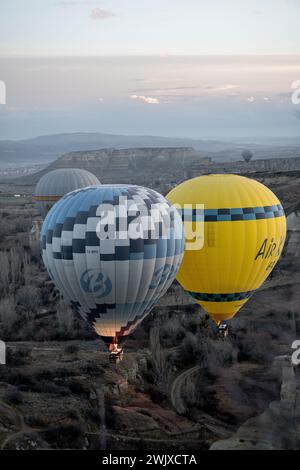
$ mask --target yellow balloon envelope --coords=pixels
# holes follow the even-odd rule
[[[286,239],[286,219],[280,202],[271,190],[257,181],[237,175],[220,174],[203,176],[184,182],[170,192],[167,199],[178,207],[182,212],[187,237],[184,258],[178,274],[177,279],[184,289],[189,292],[218,325],[223,320],[232,319],[251,296],[264,282],[275,266],[281,254]]]

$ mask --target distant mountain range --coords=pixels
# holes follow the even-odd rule
[[[190,139],[181,139],[151,136],[128,136],[92,133],[76,133],[72,134],[61,134],[37,137],[33,139],[14,141],[0,141],[0,166],[17,164],[21,165],[36,164],[40,164],[53,161],[60,157],[62,154],[74,151],[86,151],[107,148],[113,148],[118,149],[140,147],[192,147],[206,151],[220,151],[225,148],[232,148],[232,144],[225,144],[221,142],[203,142]]]
[[[245,147],[251,149],[254,153],[256,158],[271,158],[300,156],[300,142],[294,140],[285,142],[281,141],[275,142],[267,145],[263,143],[258,144],[236,143],[216,141],[196,140],[185,138],[173,138],[153,136],[135,136],[117,135],[97,133],[75,133],[73,134],[62,134],[43,136],[32,139],[15,141],[7,140],[0,141],[0,167],[22,166],[49,163],[59,158],[63,154],[75,151],[82,151],[97,150],[107,148],[112,148],[119,149],[141,147],[145,148],[150,147],[192,147],[196,150],[202,152],[203,156],[207,156],[219,161],[239,160],[241,156],[241,152]]]

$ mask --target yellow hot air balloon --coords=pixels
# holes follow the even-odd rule
[[[194,248],[192,242],[187,243],[183,261],[176,278],[184,289],[189,292],[218,325],[223,321],[233,318],[251,296],[264,282],[275,266],[281,254],[286,239],[286,219],[280,202],[271,190],[255,180],[236,175],[220,174],[199,177],[184,182],[171,191],[167,197],[170,202],[177,205],[182,211],[186,232],[195,231]]]

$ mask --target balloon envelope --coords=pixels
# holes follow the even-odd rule
[[[196,250],[186,250],[177,278],[184,289],[190,293],[203,308],[217,323],[233,317],[267,278],[278,261],[283,248],[286,236],[286,219],[280,201],[267,187],[254,180],[235,175],[222,174],[203,176],[184,182],[169,193],[167,197],[169,201],[180,205],[189,204],[193,206],[191,222],[184,222],[192,225],[195,232],[203,230],[203,246]],[[202,209],[195,209],[196,205],[204,205]],[[187,214],[183,208],[183,216],[185,220]]]
[[[242,152],[242,156],[244,160],[248,163],[252,160],[253,156],[253,152],[249,150],[243,150]]]
[[[86,170],[78,169],[57,169],[59,170],[54,170],[44,175],[39,181],[35,189],[34,196],[34,200],[36,201],[38,209],[42,217],[45,218],[48,212],[55,203],[62,197],[68,193],[77,189],[89,186],[99,185],[101,183],[96,176]]]
[[[184,234],[181,216],[164,197],[152,190],[136,186],[118,185],[102,185],[97,187],[85,188],[68,194],[53,207],[44,221],[41,235],[43,259],[50,276],[61,292],[66,300],[85,320],[89,322],[108,345],[115,344],[130,334],[150,311],[152,307],[166,291],[174,280],[182,260],[184,249]]]

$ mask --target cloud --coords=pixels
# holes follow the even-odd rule
[[[184,78],[176,78],[172,77],[160,78],[155,77],[151,78],[138,78],[134,80],[137,82],[142,82],[148,84],[155,83],[160,82],[158,83],[165,82],[169,83],[172,82],[183,82],[184,80]]]
[[[116,16],[115,13],[96,6],[99,5],[99,1],[87,0],[62,0],[54,3],[55,6],[64,7],[70,7],[95,6],[90,12],[90,18],[94,20],[99,21],[107,19]]]
[[[84,6],[99,5],[99,2],[91,0],[63,0],[55,2],[56,7],[57,6],[63,6],[61,7],[70,6]]]
[[[159,99],[152,97],[141,95],[131,95],[130,97],[131,99],[143,102],[147,104],[153,105],[157,105],[161,103],[160,102]]]
[[[247,97],[247,101],[250,103],[254,103],[255,102],[255,98],[252,96],[248,98]]]
[[[91,19],[96,20],[104,20],[115,16],[115,14],[114,13],[104,9],[100,8],[95,8],[91,11],[90,15]]]
[[[78,4],[78,2],[74,1],[58,1],[53,4],[56,6],[73,6]]]
[[[231,94],[237,95],[237,92],[232,91],[239,89],[239,85],[226,84],[217,86],[204,85],[206,86],[189,86],[173,87],[171,88],[169,87],[153,89],[146,88],[148,89],[143,89],[135,90],[135,94],[140,92],[143,93],[145,92],[161,96],[179,96],[186,97],[191,96],[187,93],[192,90],[193,92],[197,90],[200,93],[196,95],[200,97],[210,94],[227,92],[231,92]]]
[[[186,86],[184,87],[179,87],[151,88],[141,88],[133,90],[132,91],[133,94],[140,96],[140,94],[144,94],[144,93],[157,95],[162,96],[183,96],[185,95],[185,91],[193,90],[194,89],[198,89],[198,87],[190,86]]]
[[[239,85],[227,84],[223,85],[217,86],[208,86],[204,87],[204,89],[209,91],[218,92],[228,91],[240,88]]]

